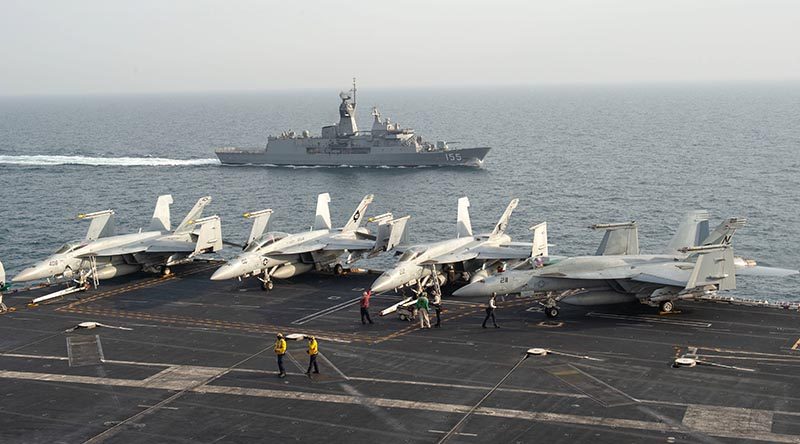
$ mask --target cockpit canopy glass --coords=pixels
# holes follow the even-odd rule
[[[69,242],[64,244],[54,253],[57,254],[62,254],[67,253],[73,251],[81,246],[79,243],[78,243]]]
[[[398,261],[400,262],[404,262],[413,260],[415,258],[420,255],[421,251],[414,249],[409,249],[402,254]]]
[[[257,239],[245,248],[244,251],[254,251],[260,249],[273,243],[287,236],[287,233],[279,232],[270,232],[263,235]]]

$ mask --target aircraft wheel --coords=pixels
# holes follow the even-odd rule
[[[334,267],[333,271],[336,276],[342,276],[344,273],[344,268],[341,264],[337,263]]]
[[[166,266],[165,266],[161,268],[161,272],[162,276],[168,276],[172,273],[170,268]]]
[[[545,313],[547,317],[551,318],[555,318],[559,315],[559,311],[557,307],[548,307],[546,308],[545,309]]]
[[[261,286],[263,291],[270,291],[274,288],[274,284],[273,281],[269,280],[265,281],[262,281]]]
[[[660,305],[660,311],[664,313],[669,313],[673,311],[675,307],[673,302],[671,301],[662,301]]]

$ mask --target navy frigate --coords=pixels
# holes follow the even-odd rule
[[[481,167],[490,147],[481,147],[454,149],[445,141],[429,142],[414,133],[414,129],[402,127],[388,118],[383,119],[376,107],[372,110],[373,122],[370,131],[360,131],[355,120],[356,100],[356,87],[354,82],[351,91],[340,93],[339,124],[322,127],[320,136],[313,136],[306,130],[298,134],[293,131],[285,131],[277,136],[269,135],[265,149],[250,150],[231,147],[216,149],[216,154],[222,164],[242,165],[313,166],[456,166]]]

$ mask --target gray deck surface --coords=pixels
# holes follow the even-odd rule
[[[273,292],[262,292],[255,281],[211,282],[208,278],[216,264],[199,264],[179,267],[171,278],[135,275],[103,283],[100,288],[32,309],[24,304],[42,290],[6,295],[6,303],[18,309],[0,318],[0,443],[152,442],[436,442],[449,433],[448,442],[747,442],[800,442],[800,314],[793,311],[704,303],[681,303],[679,314],[661,315],[646,306],[563,307],[558,321],[547,321],[532,298],[510,298],[500,302],[497,315],[501,328],[482,329],[482,301],[445,299],[444,325],[439,329],[422,330],[391,315],[380,319],[377,313],[397,300],[395,296],[373,297],[373,326],[360,324],[357,297],[375,276],[310,274],[277,283]],[[305,377],[305,342],[289,341],[288,378],[278,379],[272,346],[275,332],[312,334],[319,337],[321,376]],[[674,357],[693,352],[709,364],[688,368],[672,368]],[[81,321],[95,321],[132,330],[105,327],[64,332]],[[548,348],[553,354],[524,357],[530,347]],[[90,336],[73,340],[71,367],[67,348],[68,336]]]

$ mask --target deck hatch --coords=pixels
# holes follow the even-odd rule
[[[86,335],[73,335],[67,337],[67,350],[70,367],[84,366],[101,364],[104,358],[100,339],[98,335],[84,336]]]

